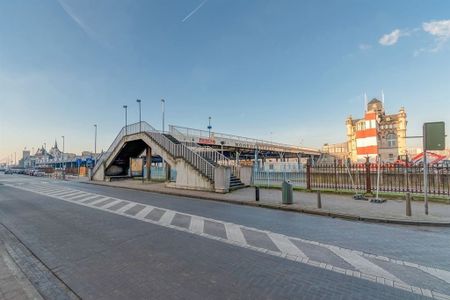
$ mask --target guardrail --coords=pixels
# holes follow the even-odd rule
[[[172,133],[172,130],[176,130],[184,135],[184,136],[189,137],[210,138],[210,137],[226,139],[230,140],[234,140],[244,144],[252,144],[261,149],[264,148],[278,148],[285,151],[287,150],[295,152],[310,152],[316,154],[320,154],[320,151],[317,149],[307,147],[303,147],[275,142],[258,139],[249,138],[241,136],[235,135],[216,132],[212,132],[191,128],[173,125],[169,125],[169,129]]]

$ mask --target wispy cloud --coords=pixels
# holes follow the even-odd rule
[[[359,44],[358,47],[359,49],[364,51],[365,50],[371,49],[372,47],[372,45],[363,43]]]
[[[380,38],[378,42],[382,45],[385,46],[391,46],[397,43],[400,37],[406,34],[399,29],[396,29],[390,33],[386,34],[385,34]]]
[[[198,11],[208,0],[203,0],[199,5],[184,18],[183,18],[181,22],[185,22],[186,21]]]
[[[436,52],[442,49],[446,41],[450,39],[450,20],[442,20],[438,21],[424,22],[422,25],[422,29],[436,38],[436,43],[433,47],[428,50],[431,52]]]
[[[62,0],[57,0],[60,5],[69,17],[91,38],[95,39],[95,35],[91,28],[86,25],[74,12],[71,6],[66,3],[66,1]]]

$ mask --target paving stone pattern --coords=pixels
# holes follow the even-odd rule
[[[96,194],[43,182],[22,184],[11,182],[6,185],[72,203],[147,222],[230,244],[286,259],[295,263],[300,263],[354,277],[403,290],[416,294],[433,298],[450,300],[450,271],[434,268],[410,262],[398,260],[387,257],[339,247],[314,241],[283,235],[278,233],[249,227],[195,215],[188,214],[172,210]]]

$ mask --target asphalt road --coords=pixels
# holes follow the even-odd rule
[[[15,175],[0,175],[0,223],[16,236],[64,285],[82,299],[416,299],[431,297],[450,300],[450,228],[396,226],[354,222],[224,203],[72,182],[66,182]]]

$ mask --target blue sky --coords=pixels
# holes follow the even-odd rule
[[[351,114],[355,117],[362,116],[364,101],[362,96],[365,91],[369,98],[379,96],[384,88],[387,110],[392,113],[405,106],[409,120],[409,134],[418,135],[423,121],[450,120],[450,1],[280,1],[180,0],[176,1],[50,0],[0,1],[0,160],[23,149],[53,144],[56,137],[61,144],[61,135],[66,135],[66,151],[93,150],[93,123],[98,124],[98,148],[106,150],[123,124],[123,104],[129,105],[129,121],[136,121],[138,117],[136,98],[143,100],[143,119],[157,127],[161,125],[160,98],[166,98],[166,123],[206,129],[208,116],[212,117],[213,130],[268,139],[273,131],[273,140],[318,147],[327,142],[345,141],[345,118]]]

